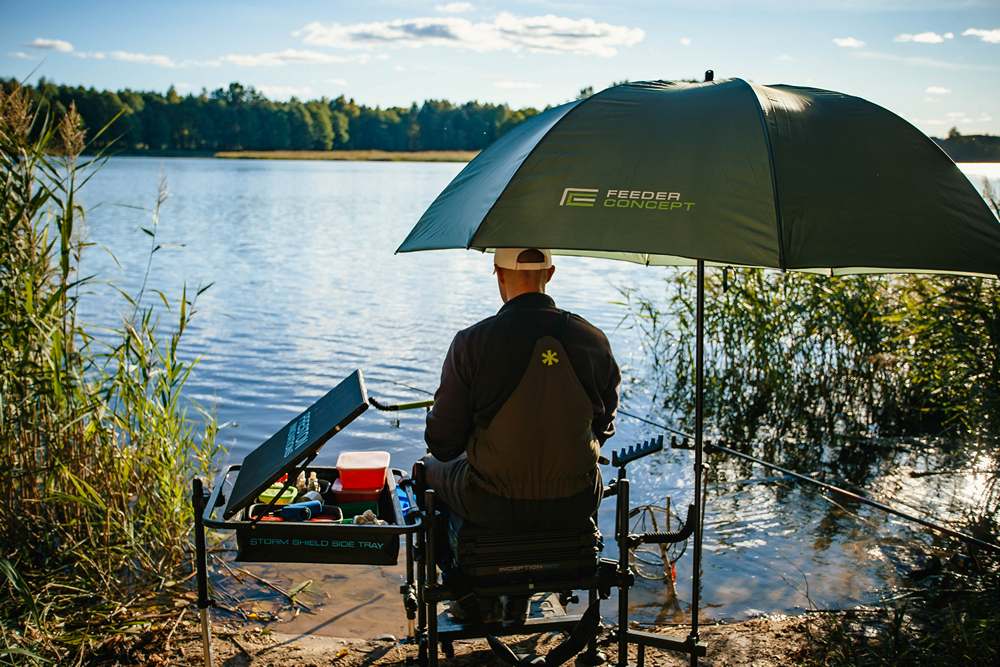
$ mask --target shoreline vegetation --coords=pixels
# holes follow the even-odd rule
[[[191,477],[208,475],[219,450],[216,419],[183,396],[183,387],[194,367],[181,343],[202,290],[184,290],[174,299],[143,280],[137,293],[116,288],[122,297],[120,321],[107,329],[80,322],[77,305],[92,297],[100,279],[87,271],[86,211],[79,202],[80,192],[104,160],[82,156],[89,142],[73,104],[57,119],[18,88],[0,90],[0,462],[0,665],[130,663],[137,646],[152,648],[190,612],[180,596],[191,577],[189,536],[193,520],[189,494]],[[166,192],[164,183],[141,230],[149,239],[145,277],[159,249],[157,227]]]
[[[314,161],[381,161],[398,162],[468,162],[477,155],[479,151],[441,150],[413,151],[355,150],[341,150],[319,151],[314,150],[260,151],[221,151],[214,153],[212,157],[223,159],[307,160]]]
[[[144,281],[137,293],[122,292],[122,320],[110,330],[94,330],[77,320],[77,307],[101,278],[86,271],[87,241],[79,193],[109,152],[134,148],[114,140],[122,109],[88,131],[73,99],[61,111],[33,89],[0,85],[0,459],[0,664],[168,664],[172,640],[190,637],[186,657],[196,654],[197,632],[192,573],[190,479],[209,476],[219,452],[216,420],[185,398],[182,387],[195,368],[181,345],[202,289],[184,290],[174,300]],[[707,410],[719,432],[785,453],[802,470],[820,470],[820,448],[797,445],[833,438],[844,444],[832,459],[862,486],[881,455],[871,433],[936,433],[947,442],[956,471],[995,464],[1000,407],[1000,285],[980,279],[923,280],[857,276],[828,282],[743,271],[711,271],[708,330],[712,332],[707,377]],[[1000,649],[1000,563],[993,555],[935,542],[926,566],[913,571],[905,590],[874,608],[821,615],[804,644],[777,631],[774,645],[764,644],[752,624],[747,634],[719,625],[720,642],[744,642],[751,662],[765,649],[777,664],[996,664]],[[631,293],[624,294],[654,365],[659,399],[690,416],[691,338],[691,272],[685,272],[654,302]],[[981,503],[955,524],[993,541],[1000,531],[1000,472],[990,467]],[[156,236],[160,207],[166,199],[165,184],[139,232],[149,236],[147,268],[163,247]],[[254,118],[245,106],[231,109],[218,99],[219,118]],[[465,664],[482,664],[478,652]]]
[[[164,93],[126,89],[115,91],[56,84],[41,78],[35,85],[21,87],[15,79],[0,79],[0,91],[23,90],[34,104],[60,119],[73,104],[90,136],[90,150],[112,150],[119,155],[290,159],[420,160],[414,154],[428,152],[427,161],[461,161],[459,154],[473,154],[545,109],[475,101],[457,102],[431,99],[405,106],[370,106],[343,95],[334,98],[271,100],[252,87],[233,82],[225,88],[181,95],[172,87]],[[1000,137],[989,135],[963,135],[954,127],[945,138],[933,139],[955,162],[1000,162]],[[578,100],[594,94],[593,87],[580,89]],[[347,151],[357,152],[357,157],[339,157]]]

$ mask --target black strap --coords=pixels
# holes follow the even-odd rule
[[[571,313],[568,311],[562,311],[562,317],[559,319],[554,336],[565,348],[565,341],[564,343],[565,333],[570,323]]]
[[[462,623],[464,625],[478,625],[482,621],[480,609],[474,589],[472,579],[458,566],[452,566],[445,575],[446,585],[453,595],[456,602],[466,602],[464,609],[469,613]]]

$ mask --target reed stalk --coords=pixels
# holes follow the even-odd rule
[[[18,87],[0,96],[0,461],[0,664],[79,664],[126,653],[173,619],[174,592],[188,565],[187,537],[192,519],[187,493],[192,475],[207,473],[216,450],[214,418],[183,399],[181,391],[195,364],[179,356],[180,343],[194,313],[196,298],[185,289],[175,303],[164,298],[154,306],[123,292],[132,313],[111,331],[98,331],[78,321],[77,311],[95,277],[84,274],[82,259],[88,244],[79,231],[85,215],[78,194],[102,164],[103,157],[81,157],[98,133],[88,141],[74,107],[58,120],[31,103],[26,93]]]

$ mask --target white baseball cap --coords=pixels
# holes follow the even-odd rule
[[[494,266],[500,268],[512,270],[544,270],[552,267],[552,258],[551,253],[548,249],[528,248],[496,248],[494,258]],[[536,262],[529,262],[517,261],[522,252],[533,250],[542,254],[544,261]]]

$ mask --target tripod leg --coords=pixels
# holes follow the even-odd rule
[[[435,557],[436,524],[437,520],[434,507],[434,490],[426,490],[425,495],[426,512],[428,519],[425,549],[426,585],[433,590],[437,588],[437,577]],[[426,618],[428,630],[427,635],[427,648],[429,652],[429,667],[438,667],[438,647],[437,604],[436,599],[433,594],[427,606]]]
[[[210,609],[212,602],[208,595],[207,572],[207,553],[203,515],[206,501],[202,482],[200,478],[195,477],[192,482],[192,504],[194,512],[195,530],[196,574],[198,594],[197,602],[201,621],[204,663],[206,667],[213,667],[214,663],[211,640],[211,626]]]
[[[619,554],[618,574],[624,578],[629,574],[629,543],[628,539],[629,483],[625,476],[623,467],[619,474],[617,495],[616,518],[616,532],[618,540]],[[629,590],[627,585],[622,585],[619,591],[617,643],[618,647],[618,659],[617,663],[619,667],[627,667],[628,661],[628,643],[626,634],[628,629],[628,604]]]
[[[589,639],[586,650],[579,659],[585,664],[594,666],[604,664],[607,660],[605,654],[598,650],[597,644],[598,634],[597,632]],[[589,606],[597,609],[598,621],[598,629],[600,625],[600,598],[597,590],[592,588],[589,592]]]

